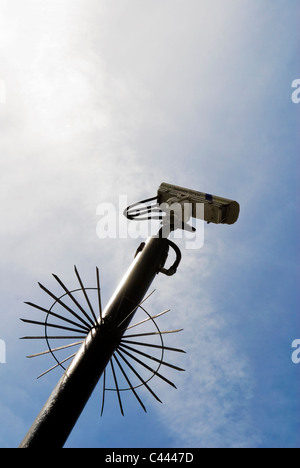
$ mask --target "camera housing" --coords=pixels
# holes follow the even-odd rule
[[[239,217],[240,207],[239,203],[233,200],[217,196],[202,192],[192,190],[178,186],[166,183],[162,183],[159,188],[157,194],[157,200],[159,204],[166,203],[170,205],[174,203],[184,204],[189,203],[191,204],[191,216],[200,219],[204,219],[207,223],[224,224],[228,224],[230,225],[235,223]],[[204,210],[198,210],[197,207],[198,204],[204,205]]]

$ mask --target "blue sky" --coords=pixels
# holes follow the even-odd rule
[[[1,91],[0,114],[1,214],[1,286],[0,339],[6,342],[6,364],[0,364],[0,447],[17,447],[61,375],[58,370],[36,381],[36,377],[48,367],[44,360],[27,360],[25,356],[36,351],[36,343],[20,341],[18,337],[37,331],[18,320],[31,312],[22,301],[51,305],[39,289],[37,280],[55,290],[52,273],[56,273],[69,285],[75,282],[73,267],[76,263],[86,283],[94,285],[95,265],[100,267],[104,305],[108,300],[131,261],[139,242],[135,239],[99,239],[96,233],[98,204],[106,202],[117,204],[119,195],[126,195],[131,203],[154,195],[163,181],[238,200],[241,207],[240,219],[234,226],[205,225],[205,242],[201,250],[185,250],[183,241],[178,241],[184,258],[176,276],[156,278],[155,291],[146,308],[155,314],[169,307],[172,311],[161,319],[162,328],[184,327],[184,331],[169,341],[188,352],[177,359],[187,372],[172,376],[178,390],[155,382],[163,406],[143,392],[148,411],[146,416],[136,402],[127,397],[124,419],[119,413],[117,401],[109,401],[101,419],[101,386],[97,387],[65,446],[70,447],[299,447],[299,365],[292,363],[292,341],[300,338],[299,315],[299,205],[299,104],[292,103],[292,81],[300,78],[298,32],[299,2],[290,0],[138,1],[55,0],[43,1],[0,0],[0,69]]]

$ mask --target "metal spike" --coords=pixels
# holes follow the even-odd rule
[[[124,370],[116,355],[114,352],[113,356],[117,363],[130,388],[140,404],[145,412],[147,413],[146,407],[144,405],[134,388],[132,384]]]
[[[81,288],[86,300],[91,312],[96,324],[98,323],[97,317],[96,316],[89,299],[83,284],[78,271],[76,267],[77,266],[74,266],[75,272],[81,287]]]
[[[37,357],[39,356],[48,354],[54,352],[65,349],[81,344],[84,341],[79,341],[77,342],[63,346],[51,349],[38,353],[31,355],[25,356],[28,358],[32,358]]]
[[[87,326],[90,327],[90,326],[91,325],[89,324],[95,325],[93,321],[81,305],[72,294],[72,292],[68,290],[68,289],[60,279],[57,275],[53,274],[54,277],[70,298],[74,303],[80,310],[89,321],[90,323],[88,323],[81,317],[73,312],[74,317],[75,316]]]
[[[25,304],[29,305],[40,310],[41,310],[46,313],[59,319],[74,325],[77,326],[83,330],[87,332],[89,332],[91,328],[90,325],[88,328],[84,326],[83,326],[77,322],[75,322],[60,315],[53,312],[42,307],[30,302],[25,302]]]
[[[101,416],[103,415],[104,406],[105,400],[105,390],[106,374],[106,369],[104,369],[103,376],[103,386],[102,399]]]
[[[146,343],[135,341],[124,339],[122,337],[121,342],[121,343],[125,343],[138,345],[148,347],[150,347],[162,349],[172,351],[184,353],[186,353],[184,350],[176,348],[164,346],[165,345],[157,345],[150,343]],[[125,337],[126,339],[126,336]]]
[[[53,323],[46,323],[47,327],[51,327],[61,329],[70,331],[81,332],[82,330],[75,329],[70,327],[65,327],[61,325],[51,324]],[[20,320],[26,323],[28,323],[35,324],[45,326],[45,322],[36,321],[27,319],[22,319]]]
[[[84,339],[87,337],[83,336],[49,336],[44,335],[42,336],[26,336],[19,338],[22,339],[55,339],[59,340],[64,339]]]
[[[101,296],[100,280],[99,271],[98,267],[96,267],[97,284],[98,300],[99,310],[100,318],[100,322],[102,325],[103,320],[102,313]]]
[[[179,371],[184,371],[184,369],[178,367],[172,364],[166,362],[162,360],[150,355],[146,353],[144,353],[136,349],[125,344],[122,344],[121,347],[124,348],[128,349],[132,351],[149,359],[164,365],[168,367],[172,368]]]
[[[121,412],[124,417],[124,414],[122,404],[120,393],[116,376],[112,359],[110,359],[110,362],[113,375],[116,388],[118,398],[120,409]]]
[[[135,369],[122,354],[118,348],[116,351],[116,352],[124,361],[127,365],[138,378],[147,389],[154,397],[155,399],[161,403],[163,403],[150,387],[139,374]]]
[[[159,377],[170,385],[174,387],[175,388],[177,388],[174,383],[169,380],[165,377],[163,376],[155,370],[139,359],[134,356],[121,346],[122,352],[123,352],[141,365],[151,372]]]
[[[66,358],[60,362],[59,362],[55,365],[44,372],[37,377],[37,379],[43,376],[56,368],[65,362],[69,360],[75,356],[77,354],[75,353],[70,356]]]
[[[135,327],[140,325],[150,320],[152,320],[161,316],[169,312],[171,310],[169,309],[158,314],[147,318],[128,327],[127,326],[127,330],[128,330]],[[141,308],[144,310],[142,306]]]
[[[162,331],[156,332],[152,332],[137,334],[126,335],[126,338],[146,336],[160,335],[164,334],[175,333],[182,331],[184,329],[178,329],[176,330]]]

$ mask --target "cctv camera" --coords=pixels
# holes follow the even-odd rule
[[[238,219],[240,208],[239,204],[235,201],[217,196],[184,188],[166,183],[162,183],[158,189],[157,200],[159,204],[166,203],[170,205],[174,203],[191,204],[191,216],[195,218],[202,219],[210,223],[234,224]],[[204,206],[204,210],[198,210],[196,206],[200,204]]]

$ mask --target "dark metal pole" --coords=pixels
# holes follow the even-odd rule
[[[141,302],[155,277],[163,267],[168,256],[169,242],[166,238],[151,237],[137,254],[129,269],[103,312],[103,321],[99,320],[99,325],[91,330],[68,368],[56,386],[22,442],[19,448],[35,448],[48,447],[59,448],[63,447],[77,420],[86,404],[133,316],[136,309]]]

